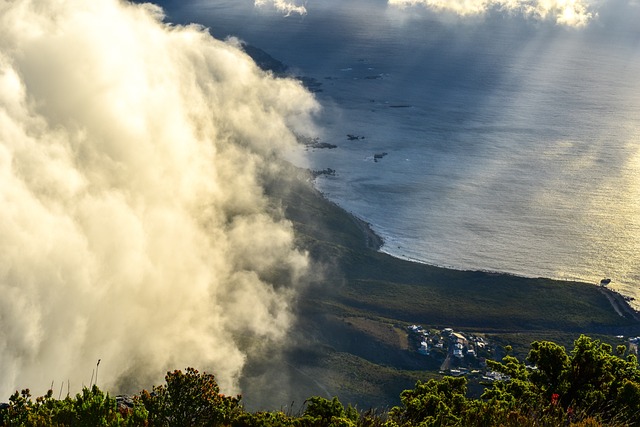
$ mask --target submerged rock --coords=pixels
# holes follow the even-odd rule
[[[378,153],[374,154],[374,162],[377,162],[389,154],[386,152],[381,152],[383,153]]]

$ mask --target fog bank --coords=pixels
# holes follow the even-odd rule
[[[29,387],[38,394],[54,383],[54,389],[69,381],[72,393],[90,382],[97,360],[101,358],[98,385],[109,388],[123,381],[133,387],[147,387],[162,380],[165,370],[192,366],[215,373],[225,393],[237,392],[237,381],[246,356],[238,341],[274,342],[283,339],[291,320],[290,304],[307,263],[306,255],[294,249],[292,227],[269,208],[259,180],[263,169],[272,167],[271,158],[296,143],[292,131],[303,132],[310,127],[310,115],[318,108],[314,99],[295,81],[275,79],[260,71],[238,48],[238,41],[215,41],[204,28],[164,25],[162,10],[152,5],[134,5],[115,0],[20,1],[0,2],[0,295],[0,400],[19,388]],[[270,283],[276,272],[290,280]]]
[[[390,7],[406,8],[418,6],[437,13],[447,13],[464,17],[477,16],[494,12],[509,15],[516,15],[540,21],[550,21],[560,25],[572,27],[582,27],[588,24],[597,14],[597,6],[603,2],[596,0],[386,0]],[[288,16],[292,14],[307,15],[307,2],[288,0],[253,0],[256,7],[273,9]],[[313,2],[311,6],[317,6],[322,2]],[[372,7],[376,7],[374,1],[372,0]]]

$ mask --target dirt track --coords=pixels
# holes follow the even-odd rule
[[[628,303],[621,294],[604,287],[599,287],[600,292],[607,298],[618,315],[622,317],[635,320],[640,322],[640,313],[636,312]]]

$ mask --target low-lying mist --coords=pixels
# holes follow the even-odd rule
[[[238,378],[246,358],[246,343],[269,343],[284,339],[292,318],[290,305],[308,262],[305,254],[294,248],[292,226],[270,207],[260,180],[265,170],[275,168],[274,157],[295,143],[294,132],[309,130],[318,103],[294,80],[274,78],[260,70],[239,48],[238,40],[215,41],[204,28],[167,25],[160,8],[114,0],[49,0],[17,0],[0,4],[0,296],[0,400],[19,388],[29,387],[37,393],[69,384],[72,393],[91,382],[99,358],[98,385],[115,389],[125,384],[137,390],[161,382],[165,371],[193,366],[215,373],[224,393],[238,392]]]

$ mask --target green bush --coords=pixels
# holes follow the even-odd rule
[[[289,416],[280,411],[274,412],[258,412],[254,413],[244,412],[240,413],[231,423],[232,427],[288,427],[295,426],[295,418]]]
[[[53,399],[51,389],[46,395],[37,398],[35,402],[31,400],[30,390],[23,390],[20,394],[16,392],[11,396],[8,408],[1,417],[3,425],[10,426],[51,426],[51,425],[88,427],[142,425],[143,418],[137,417],[133,414],[125,419],[117,410],[116,400],[103,392],[95,385],[90,388],[85,388],[73,398],[68,397],[62,400]]]
[[[327,427],[351,427],[356,425],[359,417],[357,410],[349,405],[346,409],[336,396],[331,400],[322,397],[314,396],[306,400],[307,406],[299,423],[300,426]]]
[[[213,375],[187,368],[185,373],[178,370],[166,373],[166,384],[153,387],[151,392],[144,390],[133,399],[133,407],[122,406],[118,408],[116,400],[95,386],[83,389],[80,394],[60,400],[53,399],[51,391],[33,401],[29,389],[14,393],[0,411],[0,426],[164,426],[297,427],[424,427],[434,426],[477,427],[552,427],[566,425],[576,427],[640,427],[640,372],[637,358],[632,355],[623,358],[625,348],[615,348],[582,335],[570,353],[556,343],[545,341],[532,342],[526,363],[508,354],[500,361],[487,361],[490,368],[503,374],[506,379],[488,384],[480,398],[468,398],[465,377],[449,377],[417,383],[414,389],[403,391],[400,396],[401,405],[392,408],[388,414],[371,412],[361,415],[350,405],[346,407],[335,397],[331,399],[316,396],[308,399],[302,416],[291,416],[280,411],[248,413],[240,405],[240,396],[232,397],[222,395]]]
[[[165,377],[166,385],[154,386],[152,392],[144,391],[138,396],[149,414],[148,421],[150,426],[167,426],[172,427],[195,426],[207,426],[212,427],[230,424],[233,416],[237,414],[239,409],[240,396],[234,397],[225,396],[219,393],[219,387],[213,374],[199,373],[195,368],[187,368],[185,373],[179,370],[168,372]]]
[[[468,405],[468,399],[466,398],[467,382],[465,378],[445,377],[441,380],[430,380],[426,383],[419,381],[413,390],[404,390],[400,396],[403,407],[397,406],[390,410],[390,425],[408,426],[415,425],[433,426],[438,425],[458,425],[461,420],[461,416]]]

